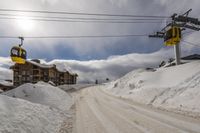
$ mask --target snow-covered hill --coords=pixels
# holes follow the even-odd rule
[[[23,85],[19,87],[4,93],[4,95],[11,96],[9,97],[14,97],[22,99],[35,103],[37,103],[59,109],[63,111],[69,110],[69,109],[73,103],[71,96],[62,90],[49,84],[42,82],[38,82],[40,83],[34,84],[28,83]]]
[[[12,70],[9,69],[10,66],[14,64],[13,63],[9,57],[0,57],[0,80],[6,80],[4,79],[9,80],[7,79],[12,80],[13,73]]]
[[[0,95],[0,132],[3,133],[51,133],[55,133],[59,131],[61,127],[63,122],[66,120],[67,116],[62,112],[56,109],[51,108],[48,106],[46,106],[39,104],[32,103],[22,99],[7,97],[9,96]]]
[[[200,97],[200,61],[193,61],[177,66],[170,67],[164,68],[160,68],[155,71],[142,69],[135,70],[129,73],[120,79],[113,82],[107,85],[106,90],[115,95],[126,98],[131,99],[137,102],[145,104],[150,104],[156,107],[163,108],[168,110],[172,110],[177,112],[186,113],[190,115],[196,116],[196,115],[200,116],[200,101],[199,103]]]
[[[17,132],[24,133],[56,133],[61,131],[65,127],[64,131],[65,130],[71,130],[70,126],[64,127],[68,124],[72,123],[69,110],[73,103],[71,96],[59,88],[55,87],[43,82],[40,82],[36,84],[25,84],[7,92],[3,93],[3,95],[0,94],[0,132],[8,132],[13,133]]]

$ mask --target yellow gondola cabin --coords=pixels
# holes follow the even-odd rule
[[[164,42],[166,46],[172,46],[176,45],[180,42],[181,38],[181,29],[179,27],[173,26],[168,30],[167,30],[164,38]]]
[[[26,50],[25,51],[22,47],[18,46],[14,46],[11,50],[11,54],[10,54],[12,61],[18,64],[25,64],[26,58],[27,55]]]

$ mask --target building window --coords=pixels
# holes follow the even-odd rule
[[[33,64],[33,69],[38,69],[38,67],[34,65]]]
[[[26,71],[22,71],[22,75],[26,75]]]
[[[18,75],[20,73],[18,71],[14,71],[14,75]]]
[[[27,77],[26,80],[29,81],[30,81],[30,77]]]
[[[30,72],[28,71],[26,71],[26,75],[30,75]]]
[[[24,77],[22,77],[22,81],[26,81],[26,78]]]
[[[39,70],[33,70],[33,75],[38,75],[39,74]]]

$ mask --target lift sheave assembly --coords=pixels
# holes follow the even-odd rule
[[[18,64],[25,64],[27,56],[27,54],[26,50],[22,48],[24,38],[23,40],[23,37],[19,37],[20,40],[21,38],[21,44],[18,46],[16,46],[12,47],[11,52],[10,50],[10,54],[12,61]]]

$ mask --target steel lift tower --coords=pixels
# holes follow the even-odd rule
[[[171,22],[165,27],[162,30],[151,35],[149,35],[149,37],[154,38],[163,38],[164,40],[164,44],[167,46],[174,46],[175,56],[176,61],[176,65],[178,65],[182,62],[180,60],[181,56],[180,49],[180,44],[182,37],[182,31],[188,29],[194,30],[195,31],[199,31],[200,29],[200,20],[199,22],[198,18],[188,17],[189,13],[193,10],[191,9],[185,13],[181,15],[175,14],[174,13],[171,17]]]

